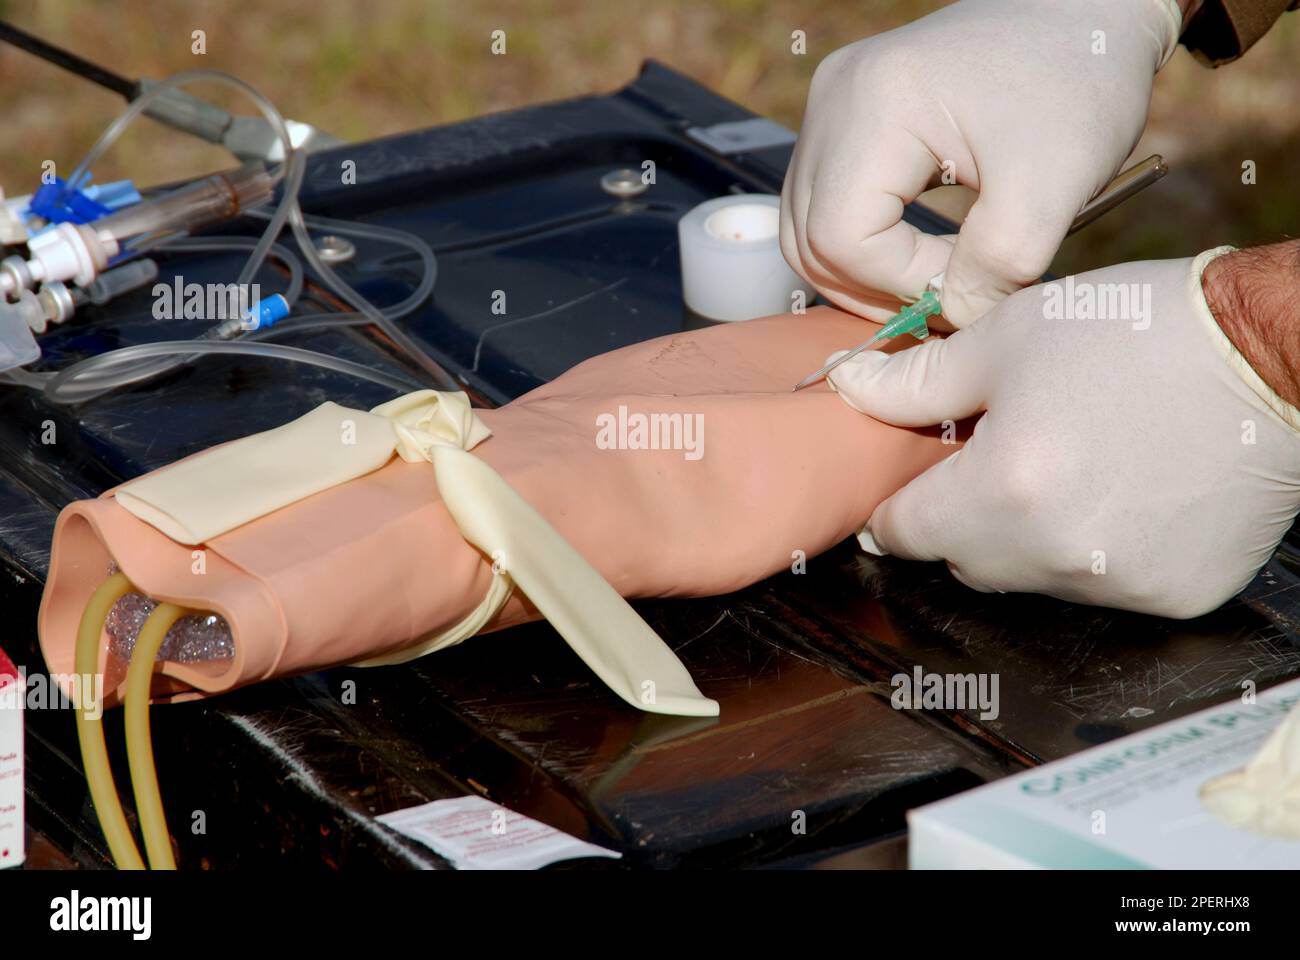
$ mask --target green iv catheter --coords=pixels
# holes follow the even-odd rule
[[[871,339],[860,344],[830,363],[806,377],[793,387],[792,393],[825,377],[836,367],[880,341],[909,333],[919,341],[929,337],[928,318],[941,312],[938,286],[935,278],[917,301],[905,307],[891,318]]]

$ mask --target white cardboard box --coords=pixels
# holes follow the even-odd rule
[[[909,862],[914,869],[953,868],[1300,868],[1300,841],[1264,836],[1221,822],[1200,803],[1200,788],[1209,780],[1244,767],[1290,709],[1300,704],[1300,679],[1261,691],[1252,705],[1236,700],[1131,735],[909,812]]]
[[[23,736],[24,677],[0,649],[0,868],[16,866],[25,860]]]

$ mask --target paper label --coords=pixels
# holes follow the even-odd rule
[[[620,858],[622,854],[577,839],[476,795],[434,801],[423,805],[377,816],[379,822],[426,845],[461,869],[525,870],[536,869],[559,861],[584,857]]]
[[[20,865],[25,857],[23,764],[23,724],[24,678],[0,650],[0,869]]]

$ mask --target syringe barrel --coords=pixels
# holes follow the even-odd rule
[[[94,222],[93,227],[102,239],[112,238],[121,246],[129,239],[145,234],[190,232],[235,217],[245,210],[270,199],[275,182],[263,163],[249,163],[235,170],[215,174],[155,198],[150,198]]]

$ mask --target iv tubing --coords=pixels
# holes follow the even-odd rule
[[[190,237],[186,236],[170,239],[154,248],[163,252],[219,252],[253,250],[258,242],[250,238],[234,236]],[[275,242],[269,249],[268,255],[281,262],[289,273],[288,285],[282,295],[291,306],[300,298],[304,284],[304,274],[301,260],[291,250]]]
[[[77,391],[77,380],[100,367],[127,365],[136,360],[165,356],[190,356],[200,354],[238,354],[297,361],[367,380],[403,393],[419,388],[418,384],[344,359],[306,349],[275,344],[238,340],[234,341],[164,341],[123,348],[82,361],[54,375],[44,386],[45,395],[56,401],[73,403],[92,398],[103,391],[103,383],[94,381]]]
[[[43,380],[47,397],[56,402],[80,402],[147,376],[158,375],[176,364],[149,365],[145,371],[121,371],[114,377],[106,368],[118,365],[123,353],[138,348],[126,347],[83,360]],[[380,312],[391,320],[399,319],[420,305],[430,294],[436,282],[437,266],[435,257],[423,241],[405,231],[316,217],[307,217],[306,224],[339,233],[405,246],[419,256],[424,269],[420,282],[408,297]],[[248,341],[259,341],[283,334],[374,323],[370,314],[329,314],[325,313],[287,319],[275,327],[224,343],[231,346]],[[190,238],[169,241],[163,248],[190,251],[231,248],[252,242],[244,238],[222,237],[210,239]],[[286,299],[302,285],[294,278],[302,266],[289,251],[276,244],[271,250],[286,263],[292,273]],[[168,350],[164,355],[173,356],[201,353],[245,353],[239,348],[225,351],[207,348],[193,351]],[[306,360],[301,354],[311,353],[323,360],[316,365],[338,370],[329,355],[304,350],[298,355],[282,358]],[[344,372],[392,386],[392,380],[381,380],[356,372],[361,368],[354,365]],[[261,218],[271,216],[263,211],[253,211],[252,215]],[[412,384],[402,384],[402,392],[412,388]],[[71,389],[73,383],[80,385],[82,390]]]
[[[75,185],[130,124],[162,90],[193,82],[210,81],[241,91],[254,101],[280,138],[288,159],[281,172],[285,179],[279,204],[240,275],[239,283],[246,283],[253,278],[287,219],[310,267],[318,274],[327,287],[366,316],[443,389],[459,389],[460,384],[392,321],[427,298],[436,280],[436,260],[426,244],[405,232],[314,217],[312,221],[351,235],[398,243],[413,250],[422,260],[425,272],[415,292],[395,307],[381,311],[345,283],[320,258],[307,232],[307,223],[296,200],[305,168],[302,152],[294,149],[281,116],[273,105],[253,88],[236,78],[215,71],[197,70],[181,73],[151,88],[110,124],[73,173],[69,182]],[[85,379],[96,370],[120,365],[118,361],[127,357],[140,358],[143,354],[117,351],[86,360],[44,380],[46,396],[55,401],[75,402],[87,400],[122,385],[164,372],[172,365],[152,364],[131,373],[120,371],[115,378],[102,371],[91,383],[83,383],[81,390],[70,389],[70,380]],[[275,355],[341,370],[356,375],[366,367],[292,347],[280,349],[297,351]],[[195,349],[187,354],[256,352],[268,357],[265,351]],[[393,379],[367,370],[366,378],[392,386]],[[179,351],[169,349],[153,356],[175,356]],[[290,291],[297,292],[291,263]],[[164,237],[154,245],[163,246]]]
[[[305,167],[302,153],[293,146],[282,117],[271,102],[249,85],[227,74],[208,70],[184,71],[152,86],[111,124],[74,171],[69,181],[75,187],[86,173],[129,124],[164,90],[197,81],[211,81],[239,90],[255,102],[280,139],[287,158],[282,197],[257,249],[250,258],[238,282],[247,283],[260,265],[270,244],[278,234],[287,218],[308,265],[334,293],[357,310],[365,314],[430,377],[440,389],[459,389],[459,385],[445,369],[430,357],[403,331],[386,316],[355,291],[321,260],[309,236],[297,198]]]

